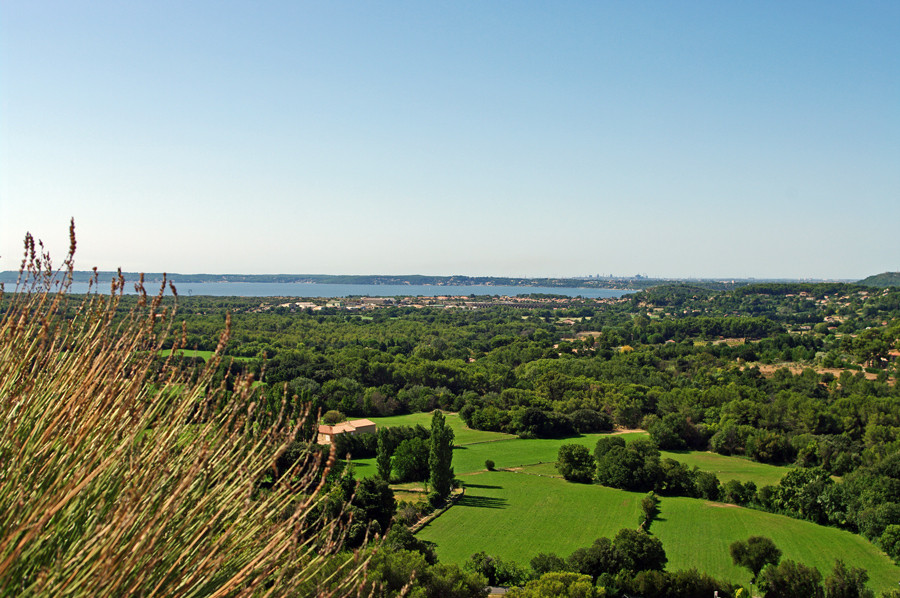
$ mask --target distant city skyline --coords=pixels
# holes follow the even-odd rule
[[[900,268],[896,239],[900,212],[900,4],[893,2],[602,2],[316,3],[110,2],[109,0],[0,4],[0,271],[17,269],[26,230],[44,241],[58,262],[66,252],[69,217],[76,218],[78,269],[195,273],[288,273],[568,277],[605,273],[640,273],[655,278],[857,279]]]

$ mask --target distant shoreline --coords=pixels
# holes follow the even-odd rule
[[[726,279],[652,278],[641,276],[629,277],[549,278],[495,277],[405,275],[339,275],[279,274],[265,275],[243,274],[180,274],[175,273],[165,275],[167,279],[176,284],[218,283],[293,284],[386,285],[394,286],[513,287],[578,288],[620,290],[638,290],[665,284],[691,284],[713,289],[723,290],[755,283],[840,282],[854,282],[847,280],[756,279]],[[74,271],[73,282],[88,283],[94,275],[94,271]],[[15,283],[19,272],[7,271],[0,273],[0,283]],[[145,283],[159,283],[163,278],[163,273],[144,273]],[[118,275],[114,271],[98,271],[99,282],[105,283]],[[130,282],[137,281],[142,274],[134,272],[123,272],[125,279]]]

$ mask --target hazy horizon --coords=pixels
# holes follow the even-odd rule
[[[900,217],[900,4],[895,2],[621,3],[344,3],[76,2],[0,4],[0,271],[17,269],[26,230],[43,240],[59,262],[67,247],[69,217],[76,219],[78,269],[188,273],[359,272],[420,272],[432,276],[569,277],[609,273],[656,278],[856,280],[900,268],[900,253],[893,246]]]
[[[558,276],[510,276],[502,275],[480,276],[458,273],[447,275],[439,275],[424,273],[391,273],[387,272],[351,273],[276,272],[264,273],[230,272],[179,272],[157,271],[130,271],[122,269],[122,273],[126,276],[143,274],[148,276],[187,277],[211,276],[234,277],[250,276],[262,277],[377,277],[401,279],[423,277],[432,278],[479,278],[525,280],[633,280],[714,281],[754,281],[767,282],[774,281],[801,282],[805,281],[818,282],[854,282],[876,274],[883,274],[892,272],[873,273],[859,278],[791,278],[723,276],[699,277],[649,276],[641,273]],[[18,270],[0,270],[0,275],[4,275],[8,278],[17,274]],[[105,270],[97,269],[99,275],[115,274],[117,270]],[[75,269],[76,274],[91,274],[92,270]],[[334,283],[338,284],[369,284],[367,283]]]

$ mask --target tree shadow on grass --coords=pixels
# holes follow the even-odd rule
[[[699,452],[694,450],[684,448],[686,449],[659,449],[669,453],[680,455],[688,455],[694,452]]]
[[[503,498],[479,496],[472,496],[468,494],[461,498],[457,504],[459,506],[481,508],[502,509],[507,507],[508,501]]]
[[[493,485],[479,484],[465,482],[465,488],[470,488],[493,489],[502,489],[502,486]]]

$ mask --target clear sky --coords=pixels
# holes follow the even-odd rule
[[[725,277],[858,278],[900,267],[900,2],[553,1],[396,2],[5,0],[0,10],[0,270],[17,269],[24,232],[30,231],[62,256],[70,216],[75,218],[79,244],[77,267],[189,273],[287,273],[572,276],[590,274]]]

